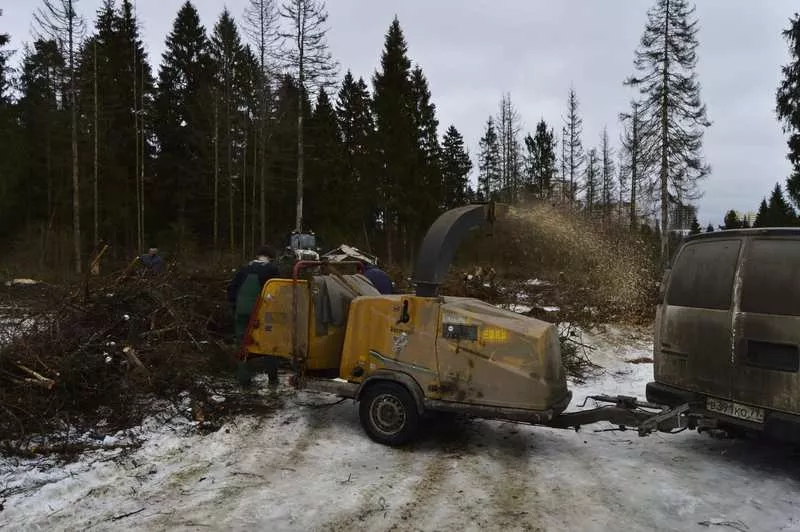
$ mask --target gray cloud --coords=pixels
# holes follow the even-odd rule
[[[619,135],[617,113],[625,110],[633,94],[621,81],[633,72],[632,60],[651,1],[635,1],[469,0],[408,0],[398,3],[358,0],[328,0],[331,50],[344,68],[369,81],[379,63],[384,34],[396,13],[407,37],[411,59],[421,65],[427,75],[442,129],[453,123],[468,140],[473,157],[477,155],[477,142],[487,115],[496,113],[501,95],[509,91],[528,131],[541,118],[560,131],[568,88],[573,84],[580,100],[584,123],[584,144],[596,146],[604,124],[615,144]],[[787,47],[780,34],[797,8],[794,1],[700,0],[696,9],[701,25],[698,73],[712,126],[705,136],[705,153],[714,173],[701,185],[706,194],[699,202],[701,224],[720,223],[726,209],[755,210],[762,197],[768,194],[776,181],[783,182],[789,171],[784,138],[774,112],[774,96],[782,65],[788,61]],[[152,62],[157,63],[181,0],[137,0],[137,9]],[[12,34],[12,45],[19,49],[28,32],[37,0],[5,0],[0,30]],[[204,25],[210,31],[224,5],[239,19],[247,0],[196,0]],[[78,6],[91,23],[100,0],[82,0]]]

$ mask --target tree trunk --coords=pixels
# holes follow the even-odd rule
[[[242,237],[241,235],[242,260],[246,259],[247,255],[247,175],[247,150],[248,144],[246,141],[243,148],[242,163],[242,178],[241,182],[242,196],[241,225]]]
[[[298,232],[302,230],[303,214],[303,189],[304,167],[304,152],[303,129],[303,95],[302,72],[302,65],[301,70],[299,89],[300,88],[298,99],[297,140],[298,161],[297,162],[297,191],[295,228]]]
[[[213,187],[214,191],[213,196],[213,247],[215,251],[218,249],[219,231],[219,141],[218,106],[218,101],[215,92],[214,97],[214,134],[213,138],[214,150],[214,180]]]
[[[669,257],[668,206],[669,208],[668,187],[669,172],[668,163],[668,84],[669,57],[668,50],[669,20],[669,0],[667,0],[665,8],[664,53],[662,79],[663,86],[661,108],[661,162],[660,177],[661,199],[661,267],[666,267]]]
[[[231,94],[230,85],[226,89],[226,125],[227,173],[229,198],[229,245],[231,254],[235,252],[235,231],[236,233],[234,218],[234,197],[233,174],[233,139],[231,129]]]
[[[139,134],[139,116],[137,110],[138,105],[137,92],[136,46],[134,42],[132,67],[133,75],[133,104],[134,126],[135,164],[134,176],[136,191],[136,202],[135,206],[136,220],[136,237],[137,249],[142,250],[143,246],[142,230],[140,216],[140,207],[141,203],[139,177],[140,173]]]
[[[82,274],[82,252],[80,218],[80,190],[78,156],[78,142],[76,96],[74,53],[74,14],[72,0],[69,0],[69,27],[68,31],[69,47],[70,91],[71,123],[72,170],[73,206],[73,223],[75,263],[76,274]]]
[[[140,100],[140,111],[141,115],[140,120],[140,139],[141,143],[140,156],[141,156],[139,185],[140,187],[140,203],[137,216],[140,221],[142,240],[139,244],[141,250],[144,245],[144,238],[146,234],[145,219],[144,215],[145,211],[145,190],[144,185],[145,177],[146,143],[144,113],[144,68],[142,68],[140,73],[141,75],[141,82],[139,94]]]
[[[260,126],[254,129],[253,146],[254,144],[253,157],[253,163],[251,183],[251,205],[250,248],[250,252],[254,252],[256,247],[255,241],[256,237],[256,192],[257,178],[259,169],[258,162],[260,152],[260,148],[259,144],[260,140],[259,133]]]
[[[98,100],[97,65],[97,58],[96,41],[94,44],[94,56],[93,60],[94,72],[93,88],[94,96],[94,122],[93,126],[94,132],[94,155],[93,168],[94,172],[93,187],[93,218],[93,231],[94,233],[93,238],[95,246],[99,243],[99,211],[98,178]]]

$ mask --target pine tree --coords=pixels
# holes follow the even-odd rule
[[[568,188],[567,197],[571,204],[575,202],[579,186],[578,180],[582,170],[584,162],[584,154],[582,141],[581,137],[582,133],[582,119],[579,115],[579,103],[574,88],[570,88],[568,99],[567,116],[565,120],[567,155]]]
[[[763,198],[758,211],[754,222],[753,227],[768,227],[770,223],[768,206],[765,198]]]
[[[408,236],[412,239],[404,245],[412,252],[416,250],[415,243],[421,240],[426,230],[438,215],[443,201],[443,191],[441,161],[441,150],[438,137],[438,122],[435,105],[431,102],[431,96],[427,81],[420,67],[416,66],[411,73],[411,82],[413,106],[414,111],[412,115],[416,130],[417,158],[413,174],[414,184],[413,188],[404,190],[405,199],[404,203],[407,214]]]
[[[241,40],[237,26],[227,9],[221,13],[210,40],[210,54],[216,76],[214,87],[219,103],[221,131],[219,146],[221,155],[224,159],[223,164],[228,203],[228,232],[229,250],[233,253],[236,249],[237,208],[235,208],[237,191],[242,185],[242,180],[240,175],[242,151],[246,141],[246,127],[238,110],[244,106],[246,95],[244,81],[248,76],[245,48]]]
[[[77,86],[76,80],[77,60],[78,52],[85,28],[82,18],[78,16],[76,9],[77,0],[43,0],[44,7],[38,9],[34,15],[34,19],[39,29],[39,35],[66,46],[66,63],[68,83],[68,99],[71,118],[72,176],[72,201],[73,247],[75,270],[78,275],[82,272],[84,260],[81,227],[80,179],[79,174]]]
[[[768,227],[783,227],[796,225],[797,216],[793,209],[784,198],[780,184],[776,183],[769,200],[767,209],[768,215]]]
[[[214,71],[205,29],[194,6],[187,0],[178,12],[166,41],[158,76],[158,89],[156,97],[154,126],[159,148],[156,170],[158,178],[154,210],[161,214],[158,223],[163,226],[176,222],[183,237],[184,228],[212,237],[212,248],[216,249],[219,237],[218,192],[215,188],[218,165],[213,154],[219,150],[219,141],[214,130],[214,110],[217,104],[212,89]]]
[[[537,124],[534,137],[527,135],[524,142],[527,150],[527,178],[529,190],[539,198],[544,199],[552,196],[556,173],[555,139],[553,130],[548,128],[543,118]]]
[[[787,181],[787,193],[792,200],[800,209],[800,14],[796,13],[789,21],[789,28],[784,30],[782,34],[788,44],[791,62],[782,67],[783,78],[777,91],[776,98],[777,103],[776,108],[777,114],[782,123],[784,132],[788,134],[788,158],[792,165],[792,172]]]
[[[623,123],[622,146],[622,151],[624,170],[630,184],[629,197],[629,218],[631,228],[635,228],[639,220],[640,199],[650,195],[652,187],[648,186],[654,162],[653,137],[647,129],[647,126],[640,103],[633,101],[630,112],[620,114],[620,118]]]
[[[689,234],[691,235],[695,235],[700,234],[702,230],[697,220],[696,216],[693,216],[691,222]]]
[[[468,200],[468,176],[473,167],[462,136],[452,124],[445,133],[442,143],[442,160],[441,164],[443,175],[443,208],[450,209],[466,204]]]
[[[342,171],[344,159],[343,147],[336,113],[326,91],[319,88],[316,104],[308,123],[307,133],[308,139],[308,167],[305,196],[308,200],[307,226],[311,229],[327,228],[327,237],[332,239],[334,235],[330,233],[338,230],[340,240],[348,237],[340,232],[348,227],[340,222],[339,212],[348,212],[356,206],[351,202],[355,192],[352,180],[344,178]]]
[[[379,186],[381,193],[381,217],[386,251],[386,262],[394,263],[394,248],[398,234],[405,232],[405,225],[408,221],[408,206],[403,203],[408,188],[413,186],[413,172],[417,165],[419,150],[416,126],[414,122],[415,105],[410,77],[411,63],[407,55],[407,45],[397,17],[395,17],[386,35],[380,68],[373,76],[373,104],[376,130],[375,143],[375,159],[381,162],[377,172],[381,179]]]
[[[596,148],[590,148],[588,155],[585,179],[585,200],[587,213],[591,214],[596,210],[598,201],[600,198],[602,184],[601,179],[601,169],[598,165],[598,157]]]
[[[353,190],[352,211],[343,213],[350,222],[346,225],[350,231],[363,233],[366,249],[371,252],[380,198],[376,176],[373,144],[375,132],[375,125],[370,108],[371,100],[367,86],[363,79],[354,80],[352,73],[348,71],[339,90],[336,107],[340,130],[342,135],[344,156],[343,173],[351,181]]]
[[[601,151],[600,155],[601,159],[601,174],[600,179],[602,190],[599,200],[602,206],[603,217],[607,217],[610,215],[615,196],[613,150],[610,145],[608,136],[607,127],[604,127],[601,137]]]
[[[653,131],[655,145],[659,155],[659,193],[662,233],[667,233],[669,208],[672,201],[682,202],[696,197],[697,182],[709,173],[710,167],[704,163],[701,150],[703,129],[710,125],[706,117],[706,109],[700,99],[700,88],[696,78],[697,22],[691,20],[695,12],[687,0],[656,0],[656,4],[648,13],[648,20],[633,64],[640,75],[627,78],[625,84],[638,89],[643,96],[642,109],[647,131]],[[664,238],[661,249],[661,260],[664,265],[669,257],[668,241]]]
[[[516,201],[521,182],[521,175],[522,157],[519,136],[521,130],[519,114],[513,104],[509,94],[505,94],[502,98],[500,104],[500,111],[496,119],[499,134],[500,164],[502,195],[505,201],[512,203]]]
[[[69,176],[71,167],[70,124],[70,115],[68,106],[62,104],[67,101],[66,62],[54,40],[37,40],[24,53],[19,80],[19,97],[16,108],[19,124],[18,140],[20,144],[18,179],[14,181],[7,175],[3,182],[4,193],[0,215],[3,221],[3,231],[8,237],[22,228],[21,223],[33,225],[48,220],[53,221],[44,232],[39,265],[50,265],[49,258],[52,228],[64,227],[73,215],[59,199],[68,197],[70,191],[69,184],[63,176]],[[14,145],[4,145],[7,150]],[[10,159],[4,157],[4,164]]]
[[[479,194],[483,199],[487,200],[495,198],[501,187],[500,150],[497,134],[495,127],[493,118],[489,117],[485,125],[484,134],[481,138],[479,144],[480,148],[479,159],[479,171],[478,184]]]
[[[724,224],[719,228],[723,230],[738,229],[742,227],[742,223],[737,214],[735,210],[729,210],[726,214],[724,218]]]
[[[122,249],[142,248],[144,244],[145,175],[152,175],[151,158],[154,149],[147,140],[152,137],[154,82],[146,53],[138,32],[138,25],[130,0],[123,0],[118,10],[112,0],[106,0],[98,13],[94,32],[81,49],[78,74],[82,114],[91,116],[91,130],[94,218],[93,241],[101,238],[119,243]]]

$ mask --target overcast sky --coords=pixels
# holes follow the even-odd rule
[[[396,13],[408,41],[410,58],[421,66],[428,78],[442,133],[451,123],[465,135],[474,162],[477,155],[477,143],[487,116],[496,114],[502,94],[508,91],[522,118],[525,130],[532,130],[541,117],[559,132],[570,84],[576,88],[584,121],[584,145],[597,146],[603,125],[608,125],[612,141],[619,142],[618,112],[625,110],[633,94],[621,81],[632,72],[633,53],[641,36],[651,0],[406,0],[398,3],[385,0],[328,0],[330,48],[343,69],[369,80],[378,66],[386,30]],[[699,0],[696,10],[700,21],[698,74],[712,126],[705,135],[705,153],[713,174],[701,185],[706,195],[698,201],[700,224],[721,223],[725,210],[753,211],[779,180],[782,184],[789,172],[785,139],[775,115],[775,91],[780,78],[780,67],[788,61],[788,49],[780,34],[799,5],[793,0]],[[182,0],[136,0],[138,16],[152,64],[160,61],[165,39]],[[40,0],[1,0],[0,32],[11,33],[13,48],[20,50],[30,39],[31,15]],[[239,20],[248,0],[194,0],[208,31],[225,5]],[[80,0],[77,7],[91,28],[100,0]]]

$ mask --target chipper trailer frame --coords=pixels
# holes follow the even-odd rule
[[[639,434],[680,429],[687,425],[689,405],[670,407],[640,401],[633,397],[596,395],[591,398],[607,405],[587,410],[564,413],[572,398],[561,359],[559,338],[556,325],[499,308],[474,298],[442,296],[438,293],[459,243],[472,230],[492,227],[495,220],[495,203],[468,205],[445,212],[433,224],[422,242],[414,274],[415,293],[381,295],[361,273],[361,263],[313,261],[296,263],[290,279],[271,279],[265,284],[252,313],[240,354],[242,360],[268,355],[290,360],[294,371],[291,381],[296,388],[325,392],[358,401],[361,424],[370,438],[385,445],[402,445],[416,436],[421,416],[428,412],[451,412],[479,418],[496,419],[561,428],[575,428],[600,421],[638,429]],[[342,273],[349,268],[356,273]]]

